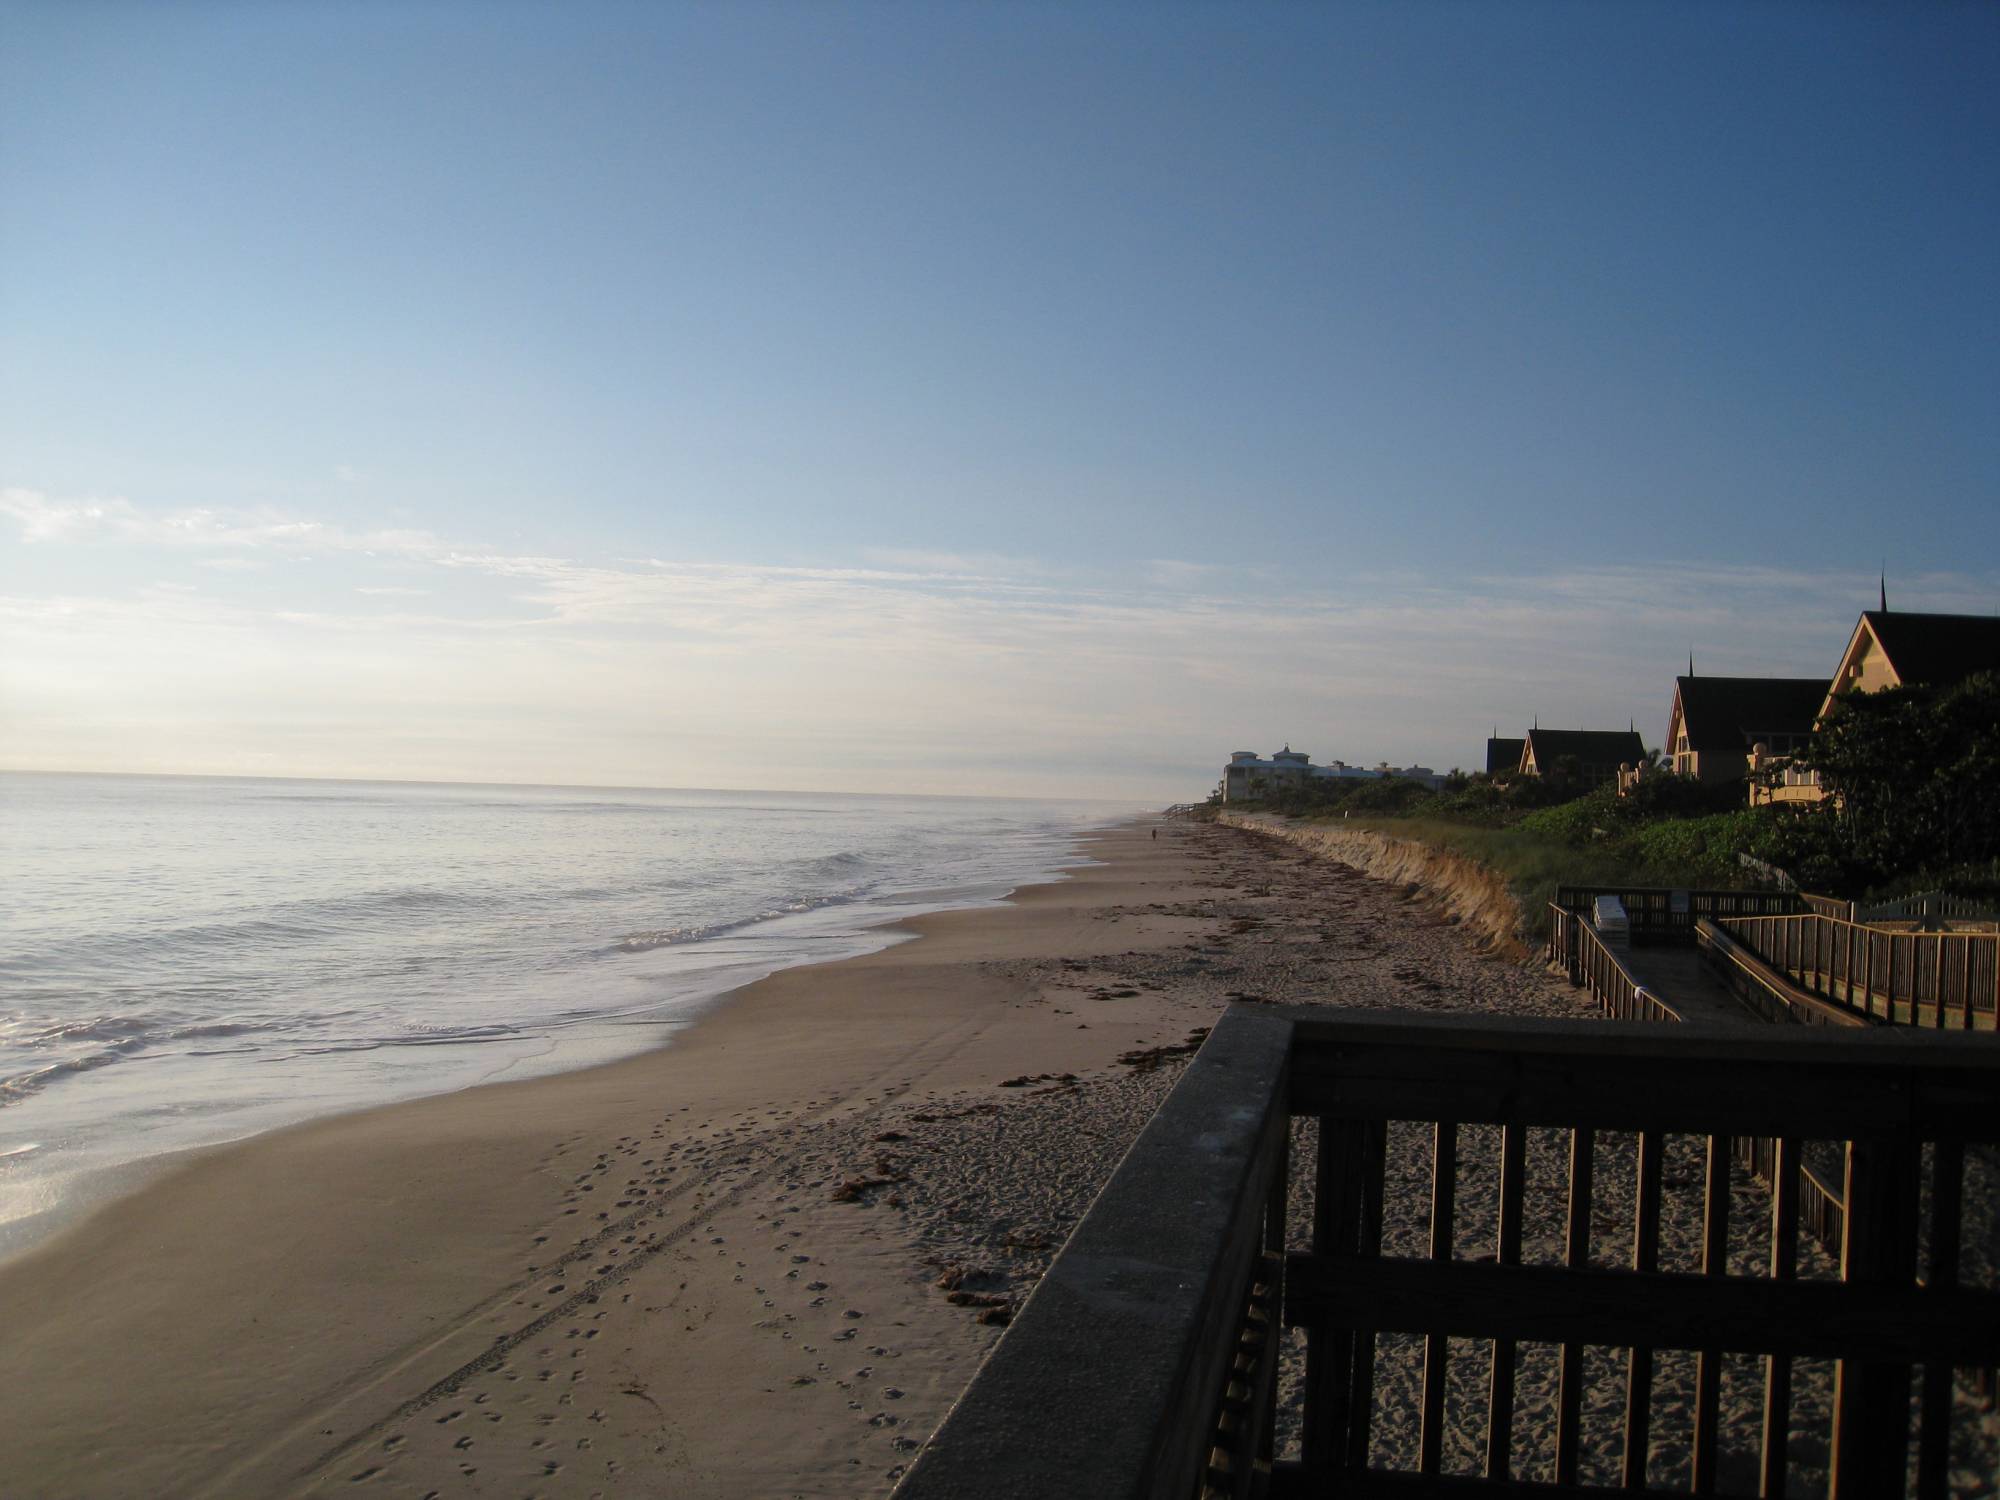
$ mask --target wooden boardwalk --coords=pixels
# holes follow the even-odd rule
[[[1624,960],[1635,979],[1689,1022],[1744,1027],[1759,1027],[1769,1024],[1738,1001],[1704,964],[1700,949],[1677,945],[1650,944],[1634,946]]]

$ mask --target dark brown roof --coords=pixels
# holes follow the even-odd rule
[[[1486,769],[1488,773],[1517,770],[1525,741],[1521,738],[1492,737],[1487,740]]]
[[[1767,734],[1802,735],[1810,732],[1828,690],[1827,680],[1684,676],[1676,679],[1683,724],[1692,751],[1744,751],[1755,737]]]
[[[1870,611],[1863,614],[1901,682],[1946,686],[1980,671],[2000,670],[2000,618],[1988,616]]]
[[[1580,765],[1640,764],[1646,758],[1641,736],[1632,731],[1574,731],[1542,730],[1538,728],[1530,731],[1527,742],[1532,745],[1538,769],[1545,773],[1563,756],[1573,756]]]

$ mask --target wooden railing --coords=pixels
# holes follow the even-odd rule
[[[1885,929],[1812,913],[1787,916],[1745,916],[1717,918],[1719,925],[1810,994],[1853,1012],[1893,1023],[1941,1029],[1993,1029],[2000,995],[2000,934],[1989,932],[1926,933]]]
[[[986,1500],[1035,1494],[1115,1497],[1618,1494],[1676,1477],[1695,1493],[1786,1494],[1801,1465],[1822,1465],[1834,1500],[1905,1495],[1915,1408],[1915,1493],[1930,1500],[1952,1484],[1955,1370],[2000,1361],[2000,1299],[1987,1264],[1961,1285],[1967,1155],[2000,1139],[2000,1041],[1859,1030],[1627,1027],[1236,1006],[1224,1018],[897,1492],[901,1500]],[[1844,1218],[1837,1280],[1801,1258],[1800,1167],[1806,1142],[1838,1140]],[[1273,1441],[1279,1392],[1272,1313],[1305,1336],[1297,1447]],[[1728,1163],[1738,1138],[1771,1139],[1769,1210],[1734,1212]],[[1834,1361],[1824,1449],[1787,1443],[1810,1391],[1821,1359]],[[1740,1387],[1742,1355],[1762,1356],[1761,1400]],[[1408,1425],[1382,1404],[1410,1380]],[[1686,1386],[1658,1374],[1677,1368],[1691,1354]],[[1464,1378],[1471,1357],[1485,1365],[1477,1387]]]
[[[1804,908],[1808,911],[1843,920],[1853,920],[1855,916],[1855,903],[1849,900],[1810,893],[1800,892],[1800,900]]]
[[[1760,890],[1683,890],[1649,887],[1580,887],[1558,886],[1553,905],[1574,912],[1588,911],[1597,896],[1615,896],[1623,903],[1634,940],[1692,943],[1694,925],[1700,918],[1791,913],[1800,910],[1800,899],[1796,892]]]
[[[1873,1018],[1808,993],[1713,921],[1705,918],[1696,924],[1695,940],[1707,971],[1727,988],[1747,1011],[1773,1023],[1866,1027],[1880,1024]]]
[[[1614,1019],[1684,1021],[1680,1012],[1639,983],[1584,916],[1557,908],[1551,911],[1550,962],[1565,964],[1570,984],[1587,988],[1601,1012]],[[1703,918],[1696,924],[1695,939],[1706,950],[1709,964],[1748,1007],[1774,1022],[1853,1026],[1873,1024],[1795,990],[1749,955],[1743,954],[1713,922]],[[1801,1227],[1837,1254],[1844,1212],[1839,1189],[1802,1165],[1797,1190]],[[1735,1159],[1769,1185],[1775,1181],[1777,1142],[1767,1138],[1741,1137],[1734,1142]]]
[[[1572,985],[1586,988],[1601,1011],[1613,1019],[1647,1021],[1678,1022],[1685,1019],[1677,1009],[1638,981],[1614,948],[1606,943],[1587,916],[1551,903],[1548,954],[1549,963],[1563,967]]]
[[[2000,917],[2000,912],[1992,902],[1952,894],[1939,890],[1931,890],[1886,902],[1876,903],[1860,908],[1853,913],[1855,919],[1868,922],[1895,920],[1936,921],[1946,920],[1990,922]]]

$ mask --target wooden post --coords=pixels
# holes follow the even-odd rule
[[[1926,1289],[1946,1292],[1958,1286],[1965,1149],[1963,1141],[1940,1139],[1933,1146],[1931,1238]],[[1929,1361],[1924,1364],[1919,1437],[1919,1469],[1917,1491],[1920,1500],[1941,1500],[1948,1494],[1950,1481],[1950,1424],[1954,1370],[1947,1362]]]
[[[1657,1268],[1661,1178],[1664,1137],[1659,1131],[1642,1131],[1639,1135],[1632,1269],[1649,1273]],[[1634,1346],[1628,1358],[1628,1395],[1623,1438],[1622,1483],[1626,1489],[1644,1489],[1650,1436],[1650,1408],[1653,1373],[1653,1350]]]
[[[1383,1212],[1387,1124],[1381,1119],[1372,1119],[1361,1123],[1359,1150],[1359,1200],[1356,1207],[1356,1254],[1367,1259],[1380,1256]],[[1350,1470],[1358,1472],[1366,1467],[1370,1453],[1376,1332],[1364,1326],[1353,1331],[1346,1462]]]
[[[1301,1438],[1303,1462],[1308,1471],[1323,1475],[1330,1474],[1336,1466],[1345,1425],[1352,1351],[1340,1331],[1317,1319],[1306,1328],[1306,1409]],[[1352,1204],[1355,1170],[1355,1134],[1351,1123],[1322,1117],[1319,1122],[1312,1249],[1316,1257],[1341,1253],[1352,1241],[1351,1231],[1344,1236]]]
[[[1714,1494],[1716,1480],[1722,1352],[1717,1348],[1705,1348],[1698,1353],[1694,1433],[1693,1492],[1699,1495]],[[1707,1142],[1702,1263],[1702,1275],[1711,1277],[1727,1275],[1727,1250],[1730,1197],[1730,1137],[1710,1135]]]
[[[1875,991],[1873,956],[1874,940],[1875,935],[1873,928],[1863,928],[1863,968],[1865,976],[1863,991],[1863,1006],[1871,1014],[1875,1013],[1874,997]],[[1850,984],[1850,1005],[1852,1000]]]
[[[1488,1481],[1504,1481],[1510,1477],[1511,1445],[1514,1399],[1516,1342],[1510,1338],[1493,1340],[1485,1471]],[[1496,1263],[1501,1266],[1518,1266],[1520,1259],[1525,1172],[1525,1126],[1511,1124],[1503,1127]]]
[[[1441,1473],[1441,1456],[1449,1364],[1449,1340],[1445,1335],[1433,1333],[1426,1337],[1420,1428],[1419,1471],[1427,1476]],[[1447,1263],[1453,1258],[1456,1171],[1457,1167],[1457,1125],[1451,1121],[1438,1121],[1435,1130],[1432,1209],[1429,1251],[1433,1263]]]
[[[1581,1270],[1589,1265],[1594,1166],[1594,1130],[1586,1125],[1573,1129],[1569,1171],[1569,1192],[1565,1263],[1570,1270]],[[1561,1347],[1556,1448],[1556,1482],[1560,1485],[1574,1485],[1576,1479],[1584,1348],[1581,1343],[1566,1343]]]
[[[1783,1500],[1785,1493],[1791,1398],[1791,1361],[1788,1355],[1766,1356],[1766,1376],[1761,1453],[1760,1497],[1764,1500]],[[1789,1137],[1774,1140],[1770,1181],[1772,1190],[1770,1272],[1773,1281],[1794,1279],[1796,1272],[1797,1218],[1799,1175],[1799,1142]]]
[[[1905,1135],[1850,1141],[1847,1152],[1842,1245],[1842,1281],[1860,1285],[1908,1286],[1915,1272],[1918,1177],[1915,1144]],[[1905,1478],[1910,1388],[1910,1367],[1845,1359],[1836,1362],[1830,1500],[1862,1500],[1901,1493]]]
[[[1947,968],[1945,959],[1946,947],[1944,933],[1940,931],[1936,936],[1934,965],[1935,983],[1935,1012],[1933,1025],[1937,1029],[1943,1029],[1945,1025],[1946,978]]]

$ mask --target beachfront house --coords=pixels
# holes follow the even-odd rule
[[[1519,767],[1521,774],[1552,777],[1567,775],[1588,788],[1617,780],[1622,765],[1627,771],[1645,762],[1647,756],[1640,736],[1634,731],[1542,730],[1536,726],[1524,740]]]
[[[1950,686],[1980,671],[2000,670],[2000,617],[1882,611],[1863,612],[1831,683],[1825,689],[1819,716],[1824,717],[1839,696],[1849,692],[1868,692],[1905,685]]]
[[[1673,772],[1713,784],[1745,779],[1753,750],[1760,746],[1764,756],[1787,756],[1804,749],[1825,695],[1826,684],[1819,679],[1677,676],[1666,744]]]
[[[1500,737],[1496,736],[1487,739],[1485,771],[1489,776],[1499,772],[1515,773],[1520,769],[1526,739],[1515,737]]]
[[[1882,610],[1862,612],[1831,681],[1821,686],[1815,721],[1823,720],[1843,695],[1911,685],[1950,686],[1980,671],[2000,671],[2000,617]],[[1824,796],[1816,772],[1792,767],[1787,754],[1769,746],[1763,755],[1752,754],[1749,769],[1770,774],[1770,785],[1753,779],[1750,794],[1752,805],[1780,802],[1816,802]]]

